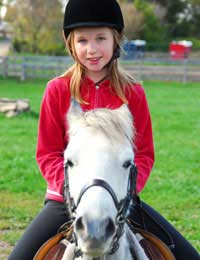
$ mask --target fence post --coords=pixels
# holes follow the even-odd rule
[[[143,79],[144,64],[144,60],[142,56],[140,57],[139,58],[139,80],[142,81]]]
[[[2,64],[3,66],[3,76],[5,79],[8,75],[8,57],[5,57],[3,60]]]
[[[183,84],[186,84],[187,82],[187,73],[188,65],[187,67],[188,63],[188,58],[184,58],[183,61],[183,79],[182,80]]]
[[[21,68],[21,79],[23,82],[26,78],[26,60],[24,59],[26,59],[24,56],[22,61]]]

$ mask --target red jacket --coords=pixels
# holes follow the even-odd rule
[[[66,116],[70,103],[70,90],[69,86],[70,78],[55,78],[49,82],[45,91],[42,102],[41,107],[38,134],[38,141],[36,154],[36,158],[42,173],[47,183],[47,192],[46,197],[57,201],[63,201],[63,184],[64,178],[63,159],[63,154],[68,142]],[[135,162],[138,168],[137,191],[139,192],[143,189],[151,171],[154,161],[154,152],[151,120],[147,102],[143,88],[138,84],[136,84],[126,90],[126,95],[129,103],[128,105],[134,119],[134,122],[137,134],[135,144],[137,148],[135,152]],[[84,100],[88,101],[89,105],[81,105],[83,110],[91,110],[91,109],[104,107],[114,109],[119,107],[122,103],[121,99],[114,94],[108,80],[106,80],[97,87],[92,80],[86,77],[81,86],[81,93]]]

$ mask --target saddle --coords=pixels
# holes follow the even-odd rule
[[[66,249],[68,249],[69,260],[74,260],[74,250],[71,250],[73,238],[73,229],[71,226],[65,227],[65,228],[59,232],[53,237],[49,239],[46,243],[43,244],[36,254],[33,260],[61,260],[63,256]],[[175,258],[168,247],[158,238],[156,236],[149,232],[137,227],[132,227],[130,222],[128,223],[130,227],[133,232],[139,234],[140,238],[140,244],[143,248],[147,256],[151,260],[175,260]],[[134,256],[134,251],[133,254]]]

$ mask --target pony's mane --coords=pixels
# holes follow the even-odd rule
[[[78,127],[89,127],[94,129],[94,131],[101,132],[111,140],[119,140],[123,141],[126,138],[132,143],[135,133],[135,129],[134,129],[132,116],[126,105],[125,105],[120,108],[115,110],[105,109],[107,108],[101,108],[84,112],[79,120],[78,125],[75,126]]]

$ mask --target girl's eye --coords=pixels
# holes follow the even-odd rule
[[[105,40],[105,37],[98,37],[97,40],[101,41]]]
[[[84,39],[80,39],[79,38],[78,43],[85,43],[87,41]]]

